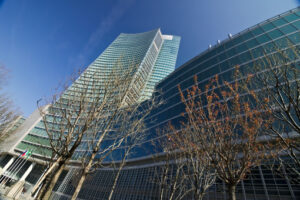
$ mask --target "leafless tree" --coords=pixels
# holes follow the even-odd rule
[[[235,190],[238,183],[243,180],[252,167],[260,165],[262,161],[271,157],[273,145],[264,138],[268,127],[272,121],[269,116],[270,112],[264,112],[256,100],[258,100],[254,91],[249,90],[249,84],[251,80],[251,75],[244,77],[244,79],[239,79],[239,70],[237,66],[234,74],[232,82],[221,82],[217,76],[208,83],[202,91],[198,84],[197,77],[195,77],[195,85],[190,89],[183,91],[179,88],[182,102],[186,105],[186,114],[182,114],[188,119],[181,125],[190,129],[182,136],[186,139],[185,143],[196,151],[201,150],[211,162],[211,167],[216,170],[217,176],[226,184],[228,189],[229,199],[236,200]]]
[[[71,199],[76,199],[88,174],[93,170],[93,168],[101,166],[104,159],[113,153],[115,149],[121,147],[124,149],[121,161],[118,165],[118,169],[114,181],[109,197],[110,200],[114,192],[121,171],[125,165],[127,157],[130,155],[131,151],[138,143],[142,141],[145,136],[143,131],[144,129],[144,121],[151,111],[158,103],[154,97],[150,100],[142,102],[137,102],[124,105],[123,103],[126,96],[123,96],[118,102],[114,102],[115,107],[110,107],[110,115],[106,116],[105,120],[96,130],[91,136],[88,145],[89,152],[82,161],[83,166],[77,186]],[[108,145],[104,145],[105,141],[110,141]],[[127,89],[130,92],[132,85]]]
[[[134,65],[125,68],[122,64],[118,64],[109,72],[98,71],[92,73],[85,71],[74,83],[69,87],[60,95],[54,97],[48,109],[40,109],[45,130],[49,139],[49,145],[50,151],[48,155],[50,162],[46,171],[33,189],[33,195],[38,191],[37,199],[48,199],[57,181],[67,164],[74,160],[81,161],[83,167],[82,176],[75,191],[74,196],[78,194],[86,176],[94,166],[100,165],[106,156],[121,145],[140,130],[141,130],[143,118],[148,114],[150,109],[146,105],[140,106],[140,103],[133,104],[136,100],[135,90],[137,87],[136,66]],[[109,79],[103,79],[104,72]],[[105,142],[110,145],[103,146]],[[140,116],[134,119],[133,116]]]
[[[289,44],[287,49],[278,50],[274,53],[270,55],[266,55],[263,61],[256,63],[255,70],[256,86],[262,88],[259,96],[261,100],[268,99],[268,102],[264,109],[271,111],[272,115],[276,121],[271,128],[270,136],[278,140],[278,144],[282,145],[282,152],[289,155],[294,161],[299,168],[300,166],[300,159],[299,155],[300,149],[300,85],[299,48],[292,45],[287,42]],[[300,175],[299,171],[297,175]]]
[[[194,130],[191,126],[185,126],[178,130],[170,123],[166,129],[168,131],[163,131],[163,135],[165,139],[160,139],[160,145],[163,150],[163,165],[158,168],[158,172],[156,174],[156,181],[159,185],[160,199],[172,199],[176,200],[189,198],[202,200],[203,199],[208,189],[215,181],[216,175],[215,171],[212,167],[212,163],[205,153],[203,148],[197,148],[189,142],[194,139],[192,139],[193,134],[189,134]]]
[[[17,118],[19,114],[12,101],[7,94],[4,93],[3,90],[4,85],[7,83],[7,69],[2,66],[0,66],[0,142],[7,137],[9,132],[8,130],[10,126]]]

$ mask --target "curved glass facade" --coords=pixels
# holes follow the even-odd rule
[[[114,48],[122,48],[123,43],[128,48],[132,47],[132,51],[139,55],[133,58],[135,63],[139,63],[139,70],[148,75],[142,77],[143,83],[139,89],[140,93],[136,99],[143,100],[151,96],[155,84],[163,78],[156,86],[156,90],[162,92],[154,94],[164,100],[164,104],[155,109],[147,119],[147,138],[134,149],[128,161],[129,165],[124,167],[118,180],[113,199],[158,199],[159,188],[151,178],[156,174],[161,172],[162,163],[151,160],[152,155],[157,153],[157,149],[154,150],[153,145],[163,136],[157,135],[156,131],[163,128],[170,120],[175,126],[182,119],[181,114],[185,111],[185,107],[181,102],[177,86],[180,85],[183,91],[193,86],[194,82],[193,76],[197,75],[200,88],[205,86],[211,78],[218,74],[220,80],[230,81],[236,65],[240,65],[240,70],[246,73],[255,65],[261,65],[269,55],[276,54],[280,50],[285,50],[291,61],[298,61],[292,49],[300,46],[300,7],[287,12],[265,21],[231,37],[214,46],[192,59],[164,78],[174,67],[179,43],[179,37],[161,36],[158,30],[137,35],[137,39],[133,39],[132,43],[127,41],[127,35],[123,34],[102,54],[96,60],[85,72],[98,69],[100,63],[110,66],[110,55]],[[287,165],[279,170],[271,170],[271,166],[267,163],[252,170],[249,176],[237,186],[237,199],[296,199],[300,197],[299,181],[290,167],[293,164]],[[107,199],[117,171],[111,168],[99,168],[86,182],[79,196],[83,199]],[[76,178],[76,168],[72,168],[68,173],[66,177],[53,194],[53,199],[69,199],[75,187],[71,181]],[[38,125],[24,139],[15,150],[22,151],[27,148],[33,148],[30,143],[35,143],[30,137],[37,137],[40,144],[48,140],[42,138],[43,128]],[[223,182],[218,181],[208,192],[208,199],[222,199],[226,198]],[[120,148],[113,152],[115,159],[120,158],[124,149]],[[132,53],[125,54],[120,52],[114,59],[119,59],[122,54],[128,59]],[[139,50],[135,45],[142,43]],[[173,67],[163,67],[169,64]],[[287,158],[286,163],[291,163]],[[172,170],[176,171],[176,165]]]
[[[159,186],[153,182],[153,177],[162,171],[163,164],[159,162],[149,161],[152,155],[157,153],[157,149],[154,150],[153,146],[162,136],[156,134],[156,130],[161,129],[171,120],[175,126],[182,119],[181,114],[185,111],[185,107],[181,102],[177,86],[180,85],[183,91],[193,86],[194,82],[194,75],[198,76],[198,83],[201,89],[206,85],[211,78],[218,74],[220,80],[230,81],[236,65],[239,65],[241,71],[246,73],[253,68],[254,65],[262,65],[267,57],[277,53],[280,50],[284,50],[289,57],[289,61],[294,61],[298,62],[298,58],[294,55],[293,49],[300,49],[300,7],[292,10],[258,24],[208,49],[207,50],[178,68],[156,86],[156,90],[162,92],[158,96],[163,99],[165,103],[153,111],[148,119],[147,127],[148,135],[147,140],[140,144],[140,146],[135,148],[129,160],[130,166],[124,168],[118,182],[113,199],[159,199]],[[296,177],[293,171],[293,162],[287,158],[285,162],[286,165],[280,168],[276,165],[278,170],[273,170],[271,164],[265,163],[264,165],[254,168],[244,181],[237,186],[237,199],[292,199],[297,200],[300,196],[299,181]],[[117,171],[111,168],[107,169],[98,169],[94,177],[89,180],[80,194],[80,198],[87,199],[106,199],[112,186],[112,180]],[[207,195],[208,199],[226,199],[225,185],[221,181],[217,181],[209,190]],[[61,187],[53,194],[53,199],[61,199],[61,192],[67,197],[74,191],[74,186],[61,183]],[[122,148],[114,152],[116,157],[122,154]],[[175,172],[177,166],[173,166],[170,176]],[[72,172],[66,177],[72,180]],[[167,190],[165,199],[168,199]],[[190,199],[193,197],[188,197],[185,199]]]
[[[165,103],[158,108],[154,110],[149,118],[148,129],[149,133],[148,142],[145,142],[138,152],[136,157],[143,156],[148,156],[154,153],[151,149],[151,144],[158,138],[162,136],[156,136],[156,130],[163,128],[171,120],[175,126],[182,118],[181,113],[185,112],[185,106],[182,104],[177,86],[180,85],[183,91],[193,86],[194,82],[194,76],[198,76],[198,85],[203,89],[210,79],[218,74],[220,80],[231,81],[235,66],[239,65],[239,69],[246,74],[255,66],[260,66],[266,64],[266,58],[275,54],[280,50],[285,50],[285,53],[290,56],[290,61],[294,61],[299,58],[293,54],[294,49],[298,49],[300,44],[300,9],[297,8],[256,25],[225,40],[202,53],[178,68],[172,73],[157,85],[156,90],[161,92],[161,97]]]

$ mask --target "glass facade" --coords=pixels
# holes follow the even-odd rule
[[[129,160],[137,165],[125,167],[122,172],[117,184],[113,199],[159,199],[159,186],[153,181],[153,177],[162,171],[163,164],[161,163],[152,161],[146,162],[152,155],[157,153],[157,149],[154,150],[154,144],[161,139],[162,136],[156,134],[156,130],[164,128],[166,124],[170,121],[176,126],[181,119],[182,121],[181,113],[185,112],[184,106],[181,101],[177,86],[180,85],[183,91],[193,86],[194,82],[194,76],[197,75],[200,88],[204,88],[208,81],[216,75],[218,75],[220,80],[231,81],[233,72],[236,65],[239,65],[241,71],[246,73],[252,70],[254,65],[260,65],[265,62],[265,59],[275,54],[280,50],[285,50],[289,56],[289,61],[294,62],[298,62],[297,58],[293,55],[292,49],[299,49],[300,41],[300,7],[287,12],[265,21],[235,35],[208,49],[178,68],[163,80],[156,85],[156,90],[162,92],[155,94],[164,100],[164,104],[155,109],[147,119],[147,129],[148,135],[147,139],[134,149]],[[277,163],[273,164],[266,163],[253,169],[246,179],[237,186],[237,199],[293,199],[295,200],[300,198],[300,181],[293,171],[296,167],[291,160],[284,157],[285,161],[283,167],[279,168]],[[108,169],[98,169],[96,173],[86,183],[80,194],[80,198],[85,199],[107,199],[113,183],[113,178],[118,171],[110,168]],[[207,195],[207,199],[226,199],[225,184],[218,180],[209,190]],[[72,184],[62,184],[53,195],[53,199],[59,199],[63,198],[62,192],[67,200],[75,188]],[[72,179],[74,171],[70,171],[66,178]],[[122,149],[114,151],[116,156],[121,153]],[[168,199],[167,191],[164,199]],[[173,172],[177,169],[174,165]],[[191,199],[190,196],[185,199]],[[172,176],[172,172],[168,175]]]
[[[145,33],[132,35],[122,34],[91,64],[83,74],[99,70],[110,70],[116,61],[138,64],[137,72],[143,72],[137,75],[142,77],[143,83],[139,88],[139,92],[136,99],[141,101],[145,99],[150,98],[154,89],[160,92],[153,94],[165,102],[153,110],[147,120],[146,125],[147,138],[132,150],[132,154],[128,157],[128,165],[123,168],[117,183],[113,199],[159,199],[160,189],[155,180],[155,176],[161,176],[164,161],[156,162],[151,159],[160,150],[154,149],[155,144],[161,139],[162,135],[157,135],[156,131],[165,127],[170,120],[175,126],[182,120],[181,113],[185,112],[185,106],[182,104],[177,86],[180,85],[183,92],[194,85],[194,76],[197,75],[200,88],[204,88],[210,79],[218,74],[220,80],[231,81],[235,66],[239,65],[241,71],[247,73],[256,65],[263,63],[267,57],[275,54],[280,50],[286,50],[289,60],[298,62],[291,49],[300,47],[300,8],[296,8],[256,25],[237,34],[208,49],[183,65],[170,74],[175,64],[180,38],[175,36],[167,36],[161,35],[160,31],[156,30]],[[245,180],[237,186],[237,199],[253,199],[257,200],[268,199],[291,199],[295,200],[300,198],[300,181],[293,171],[296,167],[290,159],[284,157],[285,161],[283,167],[270,168],[278,165],[278,163],[266,163],[252,170]],[[79,199],[107,199],[111,190],[114,178],[118,172],[116,169],[103,167],[96,170],[85,182],[79,195]],[[47,145],[47,139],[40,121],[14,150],[19,151],[29,148],[38,150]],[[65,178],[60,182],[51,199],[69,199],[75,188],[78,169],[74,167],[69,170]],[[226,199],[225,184],[218,180],[208,191],[207,199]],[[121,147],[113,152],[116,159],[125,150]],[[70,88],[80,86],[80,77]],[[175,164],[168,176],[172,176],[176,170]],[[168,200],[168,190],[164,197]],[[188,195],[186,199],[192,199]],[[102,79],[108,78],[103,75]]]
[[[149,31],[149,32],[134,34],[120,34],[98,58],[86,68],[86,69],[72,85],[64,92],[60,98],[61,101],[57,101],[52,108],[60,108],[65,100],[72,99],[72,95],[79,95],[84,89],[83,85],[90,84],[92,88],[93,86],[92,80],[96,80],[97,84],[104,84],[111,78],[110,75],[112,71],[117,69],[119,71],[113,73],[121,74],[126,72],[131,67],[132,83],[128,95],[126,99],[126,103],[141,101],[151,98],[155,85],[175,69],[176,60],[180,41],[180,37],[167,35],[162,35],[160,29]],[[50,145],[48,139],[47,134],[44,127],[44,123],[41,121],[35,125],[21,142],[17,146],[14,150],[17,152],[22,152],[26,150],[33,150],[33,156],[38,156],[42,157],[51,155]],[[85,149],[85,143],[84,142],[76,153],[75,152],[74,159]],[[51,119],[50,113],[46,118]],[[97,95],[100,95],[100,89]]]

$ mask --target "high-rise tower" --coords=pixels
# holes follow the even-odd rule
[[[23,123],[18,132],[8,139],[5,145],[1,148],[9,153],[1,157],[0,168],[0,174],[2,178],[0,182],[6,184],[7,182],[14,183],[29,181],[32,185],[36,183],[37,179],[41,174],[43,170],[41,165],[36,165],[35,162],[41,163],[51,157],[52,153],[48,137],[43,120],[53,124],[54,130],[59,126],[59,122],[53,119],[56,114],[51,113],[51,110],[59,108],[70,109],[65,102],[73,98],[74,103],[71,107],[78,107],[75,96],[81,96],[84,92],[89,95],[84,100],[89,106],[93,99],[93,95],[102,98],[102,91],[99,85],[105,85],[119,76],[128,77],[127,87],[125,95],[122,99],[121,105],[125,105],[139,103],[152,97],[155,85],[175,69],[175,65],[181,37],[169,35],[162,35],[160,29],[156,29],[148,32],[133,34],[121,34],[108,46],[104,52],[99,55],[84,71],[62,94],[58,100],[53,102],[51,106],[45,109],[47,118],[41,118],[37,110]],[[83,151],[88,151],[85,147],[85,143],[81,143],[80,150],[74,153],[74,158]],[[115,92],[122,90],[122,86],[116,86]],[[15,194],[15,190],[11,189],[10,196]],[[33,162],[29,157],[36,158]],[[19,187],[21,185],[15,184]]]
[[[148,32],[135,34],[120,34],[94,62],[90,64],[75,82],[65,91],[61,97],[68,99],[70,95],[76,93],[86,79],[86,77],[97,79],[97,83],[104,83],[111,79],[110,74],[113,70],[118,70],[113,73],[123,73],[130,67],[135,66],[132,70],[132,82],[130,90],[125,100],[125,103],[132,103],[150,98],[154,90],[155,85],[175,69],[175,65],[180,41],[180,37],[169,35],[162,35],[160,29],[156,29]],[[22,152],[29,149],[33,150],[33,156],[36,154],[43,154],[50,155],[50,150],[45,147],[41,146],[41,144],[47,144],[47,136],[42,122],[38,120],[37,124],[30,130],[24,134],[25,137],[17,144],[12,146],[11,152]],[[116,67],[120,65],[123,67]]]

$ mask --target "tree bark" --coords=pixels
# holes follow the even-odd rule
[[[84,169],[82,173],[79,181],[75,190],[75,192],[74,192],[71,200],[76,200],[77,196],[78,196],[83,184],[85,180],[87,175],[91,168],[93,163],[93,161],[96,155],[96,152],[93,152],[87,165]]]
[[[32,190],[31,195],[34,196],[37,191],[39,188],[39,187],[41,184],[46,178],[47,177],[51,176],[51,174],[53,171],[54,170],[55,170],[56,165],[60,162],[62,158],[60,156],[47,170],[35,185],[33,189]],[[47,182],[46,180],[45,182]]]
[[[228,185],[228,188],[229,200],[236,200],[236,193],[235,195],[236,189],[236,185]]]
[[[39,194],[36,199],[40,199],[47,200],[50,198],[52,191],[58,179],[63,171],[65,167],[65,162],[61,162],[63,163],[59,163],[59,165],[57,169],[55,170],[54,175],[51,175],[50,178],[49,182],[46,182],[43,186],[39,193]]]

